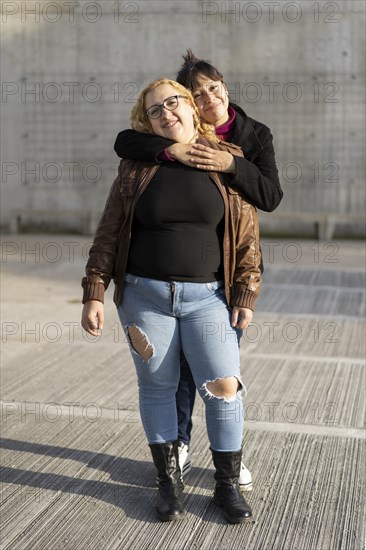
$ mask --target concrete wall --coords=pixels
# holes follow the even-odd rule
[[[112,146],[118,130],[129,126],[129,114],[139,92],[147,82],[158,76],[174,76],[186,48],[191,47],[196,54],[215,63],[224,74],[233,100],[240,104],[249,115],[265,123],[271,128],[285,197],[277,213],[262,218],[265,228],[278,231],[308,232],[309,226],[281,221],[280,212],[324,212],[363,213],[365,200],[364,152],[365,148],[364,95],[365,7],[362,1],[315,2],[306,0],[294,2],[236,1],[217,2],[157,0],[117,1],[106,0],[69,2],[60,0],[33,2],[2,1],[1,61],[2,65],[2,223],[7,227],[14,218],[14,210],[21,211],[22,223],[40,227],[81,228],[82,221],[78,213],[67,215],[66,211],[101,211],[118,163]],[[360,224],[353,223],[345,228],[350,235],[362,232]]]

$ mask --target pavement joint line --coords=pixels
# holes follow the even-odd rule
[[[344,321],[353,321],[365,323],[365,318],[361,315],[358,316],[354,315],[347,315],[339,313],[329,314],[331,313],[321,313],[315,312],[305,313],[297,312],[291,313],[279,311],[261,311],[259,308],[255,313],[254,319],[257,320],[259,316],[264,317],[271,317],[275,316],[279,319],[283,319],[290,318],[291,320],[302,319],[327,319],[330,321],[337,319]]]
[[[303,424],[295,422],[282,422],[245,420],[245,429],[252,431],[269,431],[274,432],[306,434],[324,436],[333,436],[347,438],[362,439],[366,439],[366,429],[356,428],[340,427],[332,425],[324,425],[320,426],[312,424]],[[70,418],[70,423],[72,423],[74,418],[83,418],[87,421],[96,423],[99,419],[109,419],[115,422],[124,421],[118,417],[122,411],[130,412],[129,408],[110,408],[101,406],[97,403],[88,403],[88,409],[86,413],[86,406],[82,406],[72,405],[72,413],[70,407],[54,402],[45,403],[25,401],[21,402],[17,401],[10,401],[0,400],[0,406],[2,409],[10,405],[17,406],[19,413],[24,405],[36,407],[39,406],[39,413],[42,409],[42,415],[39,414],[43,421],[47,422],[47,416],[44,417],[43,410],[47,407],[57,407],[57,410],[61,412],[60,420],[64,414]],[[37,411],[27,410],[22,414],[29,415],[37,414]],[[197,415],[193,415],[193,419],[198,420],[202,420],[202,416]],[[13,423],[15,414],[9,414],[9,420]],[[56,421],[48,419],[52,424]],[[7,422],[6,419],[2,426],[4,427]],[[97,410],[89,410],[92,407]]]
[[[318,262],[311,265],[296,265],[295,268],[297,272],[309,271],[311,272],[318,271],[334,273],[334,268],[322,265]],[[276,265],[272,262],[267,261],[265,265],[265,269],[264,273],[271,270],[278,271],[285,270],[293,272],[294,268],[294,262],[290,266],[283,264],[278,264]],[[340,269],[336,269],[336,273],[355,273],[364,274],[364,269],[361,267],[346,267],[342,266]]]
[[[317,284],[313,284],[309,285],[297,283],[292,283],[288,281],[284,283],[263,282],[263,288],[273,287],[278,288],[285,287],[288,289],[289,285],[293,289],[305,289],[309,291],[317,290],[322,289],[338,291],[351,293],[355,291],[359,291],[365,293],[365,287],[356,287],[352,286],[351,288],[345,286],[324,284],[325,285]]]
[[[297,355],[285,354],[276,354],[258,353],[252,352],[254,353],[241,354],[241,358],[248,359],[258,358],[259,359],[269,359],[292,360],[318,362],[333,362],[349,364],[357,364],[362,366],[366,364],[365,359],[333,356],[314,356],[295,354]]]
[[[293,433],[314,435],[323,436],[333,436],[345,438],[362,439],[366,439],[366,429],[331,426],[325,425],[321,426],[310,424],[303,424],[292,422],[283,423],[279,422],[263,421],[245,421],[245,429],[252,431],[268,431],[288,433]]]
[[[253,344],[252,342],[248,341],[242,344],[241,353],[241,359],[271,359],[289,361],[323,362],[339,363],[343,363],[346,365],[355,365],[366,366],[366,360],[362,358],[337,356],[313,356],[297,354],[277,354],[252,351],[248,353],[244,352],[244,347]],[[87,342],[75,340],[70,346],[76,344],[83,347],[91,345],[97,345],[98,347],[106,347],[110,348],[112,343],[117,345],[117,342],[106,341],[104,342],[100,341],[95,344],[91,344]],[[65,346],[65,341],[61,340],[51,344],[54,346]],[[30,345],[40,345],[36,343],[29,344]],[[20,339],[15,341],[19,343]]]

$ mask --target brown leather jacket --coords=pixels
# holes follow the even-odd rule
[[[134,209],[138,200],[159,168],[159,164],[123,159],[119,167],[119,173],[112,186],[91,247],[86,268],[86,276],[81,280],[84,291],[83,303],[90,300],[104,301],[104,293],[113,277],[115,285],[114,300],[117,307],[122,303],[124,280],[129,250]],[[226,175],[213,172],[208,173],[217,186],[223,198],[225,209],[225,226],[223,244],[223,254],[225,289],[226,299],[229,306],[247,307],[254,310],[255,301],[259,294],[261,273],[260,264],[259,231],[257,213],[255,207],[244,201],[238,192],[228,186]],[[234,155],[243,156],[239,147],[221,142],[220,144],[208,144],[212,147],[230,152]],[[209,143],[202,139],[200,143]]]

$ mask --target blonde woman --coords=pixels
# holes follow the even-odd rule
[[[215,484],[214,500],[230,523],[242,523],[252,519],[252,512],[238,488],[242,451],[243,412],[242,395],[244,388],[240,373],[238,344],[243,329],[250,323],[260,284],[260,261],[258,223],[255,208],[241,199],[240,195],[228,187],[224,175],[213,172],[204,172],[180,163],[156,163],[124,160],[120,164],[119,174],[112,187],[94,239],[82,284],[84,288],[82,322],[84,329],[95,336],[104,323],[103,294],[112,277],[115,283],[114,299],[122,325],[128,338],[137,376],[141,419],[158,475],[157,515],[163,522],[181,519],[185,513],[182,501],[183,484],[178,459],[178,432],[176,394],[180,376],[179,355],[182,348],[189,363],[197,389],[205,404],[207,431],[215,469]],[[230,149],[233,154],[240,154],[240,149],[220,144],[211,126],[201,122],[192,96],[183,86],[169,79],[158,79],[143,90],[132,113],[131,121],[134,129],[168,138],[178,143],[203,143],[218,151]]]

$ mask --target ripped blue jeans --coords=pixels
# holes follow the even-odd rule
[[[208,437],[212,449],[218,451],[236,451],[241,448],[244,422],[243,413],[242,392],[245,388],[240,376],[239,343],[242,332],[230,326],[230,312],[226,304],[223,283],[215,281],[211,283],[167,282],[126,274],[122,305],[117,310],[130,347],[136,369],[139,392],[140,415],[149,444],[173,441],[178,438],[176,395],[180,374],[180,349],[182,348],[189,364],[199,393],[204,402]],[[207,387],[207,383],[227,377],[237,377],[239,390],[231,397],[217,397]]]

